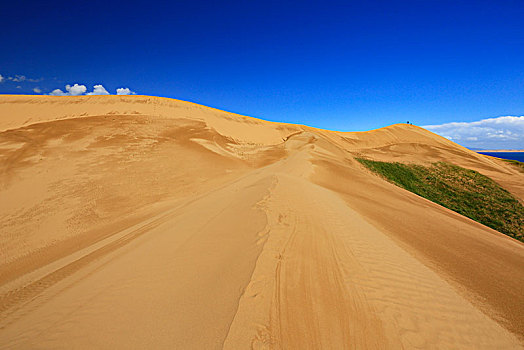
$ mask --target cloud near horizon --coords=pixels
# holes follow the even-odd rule
[[[49,95],[58,96],[67,96],[90,95],[110,95],[110,92],[107,91],[103,85],[99,84],[93,86],[93,92],[87,92],[87,87],[84,85],[80,85],[76,83],[72,86],[67,84],[65,87],[66,93],[60,89],[56,89],[52,91]],[[131,95],[136,93],[127,88],[119,88],[115,90],[117,95]]]
[[[84,85],[80,85],[75,83],[73,86],[69,85],[65,85],[66,92],[64,92],[60,89],[56,89],[52,91],[49,95],[58,96],[75,96],[84,94],[87,90],[86,86]]]
[[[118,88],[116,89],[117,95],[125,95],[136,94],[129,89],[129,88]]]
[[[85,94],[88,95],[107,95],[111,94],[102,86],[104,85],[99,84],[98,85],[94,85],[94,89],[92,92]]]
[[[449,139],[466,147],[482,149],[524,149],[524,116],[500,116],[502,117],[489,118],[471,122],[454,122],[437,125],[427,125],[422,127]]]

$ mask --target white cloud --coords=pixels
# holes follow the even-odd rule
[[[87,95],[107,95],[111,94],[103,87],[104,86],[100,84],[98,85],[94,85],[94,87],[93,92],[87,93]]]
[[[429,130],[465,146],[473,148],[492,149],[520,149],[524,148],[524,116],[501,116],[503,117],[489,118],[471,122],[455,122],[436,125],[428,125],[423,127]]]
[[[118,88],[116,89],[117,95],[131,95],[136,93],[132,91],[128,88]]]
[[[65,85],[67,86],[65,87],[68,92],[69,95],[74,96],[80,95],[85,93],[87,89],[85,85],[80,85],[75,83],[73,86],[69,85]]]
[[[32,78],[29,78],[23,75],[16,75],[13,77],[8,77],[8,80],[10,80],[14,82],[22,82],[26,81],[31,82],[39,82],[43,80],[43,78],[36,79]]]
[[[26,78],[24,75],[15,75],[14,79],[13,77],[9,77],[9,80],[11,80],[15,82],[21,82],[27,79]]]
[[[69,95],[63,92],[63,91],[59,89],[57,89],[53,90],[50,94],[49,92],[49,95],[56,96],[64,96]]]
[[[5,77],[0,74],[0,83],[6,82],[8,81],[20,83],[23,82],[39,82],[45,79],[42,78],[36,79],[29,78],[23,75],[15,75],[14,77],[10,76],[9,77]]]
[[[58,89],[53,90],[50,94],[50,95],[59,96],[74,96],[81,95],[85,93],[87,89],[85,85],[80,85],[75,83],[73,86],[67,84],[65,88],[67,92],[63,92],[62,90]]]
[[[73,86],[69,85],[65,85],[66,92],[60,89],[56,89],[52,91],[49,95],[60,96],[71,96],[84,95],[82,94],[89,95],[111,95],[104,86],[100,84],[94,85],[92,92],[87,92],[87,89],[85,85],[74,84]],[[116,95],[131,95],[136,94],[128,88],[116,88]],[[41,90],[37,86],[33,91],[37,92],[35,89]]]
[[[39,87],[35,87],[34,89],[33,87],[33,91],[36,93],[41,93],[42,91]]]

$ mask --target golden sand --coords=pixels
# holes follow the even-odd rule
[[[482,172],[524,201],[524,175],[505,162],[478,154],[421,128],[410,125],[396,125],[367,132],[335,132],[297,125],[268,122],[177,100],[142,96],[84,96],[80,97],[0,96],[0,349],[129,349],[133,348],[200,349],[437,349],[512,349],[524,346],[524,245],[489,228],[395,186],[370,173],[353,158],[363,156],[378,160],[422,163],[445,161]]]

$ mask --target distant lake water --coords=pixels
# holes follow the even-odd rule
[[[516,160],[522,162],[524,162],[524,152],[477,152],[479,153],[491,156],[505,159]]]

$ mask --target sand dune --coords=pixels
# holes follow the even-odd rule
[[[397,187],[370,173],[353,158],[360,155],[378,160],[429,163],[443,160],[487,174],[524,202],[524,174],[504,162],[477,154],[414,125],[395,125],[368,132],[335,132],[303,126],[263,121],[181,101],[143,96],[84,96],[80,97],[0,96],[0,349],[54,348],[301,349],[393,349],[406,348],[506,349],[524,348],[524,245],[491,229]]]

